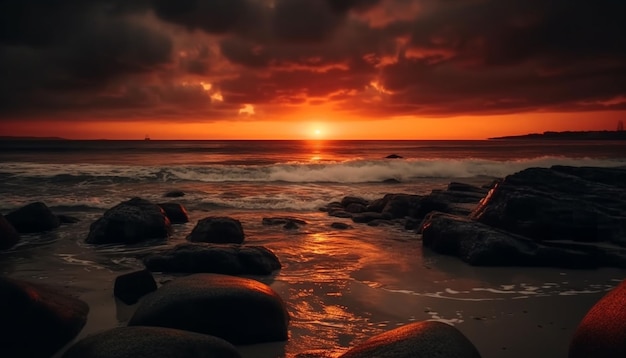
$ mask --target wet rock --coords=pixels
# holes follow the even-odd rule
[[[335,229],[342,230],[352,229],[352,226],[345,223],[339,222],[332,222],[330,226]]]
[[[375,220],[387,220],[392,219],[392,215],[388,213],[366,212],[363,213],[352,215],[352,220],[356,223],[368,223]]]
[[[626,357],[626,281],[622,281],[619,285],[608,293],[590,309],[581,322],[575,332],[569,348],[569,358],[589,358],[593,357],[614,358]]]
[[[431,321],[426,321],[406,325],[378,335],[371,338],[365,342],[347,351],[339,358],[368,358],[372,357],[383,358],[413,358],[417,357],[440,358],[480,358],[480,354],[474,346],[459,330],[452,326],[441,322]]]
[[[420,228],[422,236],[423,245],[438,253],[455,256],[472,265],[483,266],[540,266],[574,268],[592,268],[604,265],[620,267],[626,267],[626,255],[608,250],[592,247],[587,250],[577,247],[553,247],[540,244],[528,238],[510,233],[463,217],[459,217],[444,213],[432,212],[423,221]]]
[[[3,357],[24,358],[48,358],[73,339],[85,325],[89,309],[86,303],[50,287],[30,282],[0,277],[0,328],[3,333],[0,336],[0,351]]]
[[[120,327],[86,337],[73,345],[63,356],[63,358],[137,358],[141,357],[162,358],[182,357],[189,358],[240,358],[238,351],[233,345],[222,339],[208,335],[168,328],[158,327]]]
[[[276,226],[280,225],[284,226],[287,225],[291,226],[295,225],[296,229],[299,226],[308,224],[307,223],[307,222],[303,220],[291,217],[270,217],[266,218],[262,218],[262,225],[269,226]]]
[[[11,223],[6,220],[4,216],[0,214],[0,250],[8,249],[14,246],[18,242],[20,237],[19,234],[11,224]]]
[[[349,213],[361,213],[365,211],[366,207],[366,206],[360,203],[350,203],[350,204],[346,206],[345,211]]]
[[[157,204],[165,213],[165,214],[169,219],[172,224],[181,224],[189,222],[188,214],[185,208],[181,204],[177,203],[161,203]]]
[[[386,204],[381,213],[386,213],[390,214],[394,218],[401,218],[407,216],[415,216],[419,207],[420,203],[421,196],[416,195],[402,194],[395,194],[388,196]]]
[[[129,322],[128,326],[154,326],[174,328],[217,336],[237,345],[279,341],[288,339],[288,327],[289,317],[284,302],[269,286],[254,280],[232,276],[212,274],[195,274],[182,278],[176,279],[162,286],[155,292],[144,298]]]
[[[123,302],[128,305],[131,305],[137,303],[139,299],[147,294],[156,290],[157,289],[157,285],[150,271],[146,270],[141,270],[139,271],[133,272],[119,276],[116,278],[114,286],[114,295]]]
[[[472,214],[472,218],[491,226],[499,228],[537,240],[571,240],[585,242],[607,242],[626,247],[626,191],[621,183],[626,182],[626,168],[579,168],[556,166],[549,169],[543,168],[531,168],[508,176],[491,191]]]
[[[148,256],[143,260],[146,267],[151,271],[160,272],[203,273],[215,273],[235,275],[249,274],[254,275],[267,275],[281,268],[280,261],[273,252],[263,246],[244,246],[236,244],[180,244],[173,248],[159,253]]]
[[[352,204],[359,204],[365,206],[369,205],[369,201],[365,199],[360,197],[350,196],[345,196],[341,201],[341,205],[344,209],[345,208]]]
[[[352,218],[353,215],[352,214],[347,212],[344,210],[331,210],[333,211],[329,211],[328,215],[333,217],[344,218]]]
[[[171,230],[171,224],[164,212],[159,206],[140,198],[134,198],[128,201],[123,202],[106,211],[103,216],[91,224],[89,233],[86,242],[90,244],[106,244],[115,243],[132,244],[147,240],[167,238]]]
[[[36,233],[50,230],[58,228],[61,224],[58,217],[52,213],[50,209],[43,202],[34,202],[9,213],[5,217],[19,233]]]
[[[58,218],[60,223],[63,224],[69,224],[78,223],[80,220],[77,218],[72,216],[66,215],[64,215],[60,214],[62,215],[57,215]]]
[[[389,198],[394,194],[387,194],[382,198],[373,200],[366,206],[365,211],[370,212],[382,212],[389,200]]]
[[[397,154],[391,154],[387,156],[384,158],[391,159],[402,159],[403,157]]]
[[[330,212],[336,210],[343,210],[343,207],[341,203],[339,202],[332,202],[326,205],[327,206],[320,207],[320,211],[326,212]]]
[[[183,191],[177,190],[173,190],[175,191],[170,191],[164,194],[164,197],[175,198],[181,197],[185,196],[185,193]]]
[[[393,178],[391,178],[383,180],[383,183],[388,184],[397,184],[401,183],[401,181],[397,179]]]
[[[243,243],[245,235],[240,221],[229,217],[207,217],[199,221],[194,228],[191,233],[187,236],[187,240],[193,242],[220,243],[234,243],[239,244]]]

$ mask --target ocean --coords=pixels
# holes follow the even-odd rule
[[[171,239],[157,248],[181,244],[198,220],[213,215],[230,216],[242,222],[248,243],[266,246],[275,252],[284,268],[271,277],[257,277],[271,286],[284,299],[292,318],[289,341],[240,348],[245,357],[290,357],[307,350],[341,352],[375,334],[411,322],[432,319],[455,325],[475,344],[484,357],[566,356],[568,340],[583,315],[601,296],[624,278],[626,271],[614,269],[576,270],[537,268],[479,268],[422,249],[419,235],[400,226],[372,227],[328,216],[319,208],[349,195],[375,200],[388,193],[428,194],[433,189],[444,189],[451,180],[482,185],[529,167],[560,165],[609,167],[626,165],[626,142],[514,140],[456,141],[161,141],[5,140],[0,143],[0,212],[4,214],[33,201],[44,201],[55,213],[73,216],[81,221],[44,234],[24,235],[18,246],[0,253],[0,271],[4,275],[61,286],[87,302],[91,308],[89,320],[78,338],[127,323],[135,308],[116,301],[112,294],[115,276],[143,268],[139,257],[154,250],[155,246],[137,245],[128,247],[116,245],[96,247],[84,243],[90,224],[110,207],[136,196],[156,202],[180,202],[189,212],[191,223],[176,225]],[[294,231],[261,225],[262,217],[293,216],[309,223]],[[336,220],[352,224],[353,230],[338,230],[329,226]],[[180,198],[164,198],[165,192],[180,189],[187,195]],[[154,277],[163,282],[172,277],[157,273]],[[385,158],[392,153],[403,158]]]

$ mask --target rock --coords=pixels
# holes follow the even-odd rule
[[[301,225],[306,225],[307,223],[306,221],[299,219],[291,217],[271,217],[267,218],[263,218],[262,220],[262,224],[266,226],[272,226],[283,225],[283,226],[288,224],[290,225],[294,224],[297,227]]]
[[[393,178],[391,178],[383,180],[383,183],[388,184],[397,184],[401,183],[401,181],[397,179]]]
[[[360,203],[350,203],[347,207],[346,205],[345,211],[349,213],[361,213],[365,211],[366,207],[366,206]]]
[[[488,225],[523,235],[538,241],[547,240],[571,240],[585,242],[607,242],[626,247],[626,192],[620,179],[626,182],[626,168],[577,168],[556,166],[549,169],[541,168],[531,168],[508,176],[492,190],[472,214],[472,218]]]
[[[171,224],[164,212],[160,207],[146,200],[139,198],[134,198],[128,201],[123,202],[106,211],[103,216],[91,224],[89,233],[86,242],[90,244],[109,244],[113,243],[132,244],[151,239],[160,239],[169,237],[171,229]]]
[[[488,189],[481,187],[476,186],[469,184],[457,182],[452,182],[448,184],[447,191],[465,192],[481,194],[479,195],[484,196],[488,193]]]
[[[343,230],[352,229],[352,226],[349,225],[345,223],[339,222],[332,222],[330,226],[335,229]]]
[[[352,218],[353,222],[358,223],[368,223],[375,220],[388,220],[393,218],[391,214],[387,213],[367,212],[363,212],[365,213],[356,214],[352,216]]]
[[[345,196],[341,201],[341,206],[345,208],[354,203],[364,205],[362,206],[367,206],[369,203],[369,201],[365,199],[359,197],[349,196]]]
[[[233,345],[222,339],[208,335],[162,327],[119,327],[86,337],[73,345],[61,358],[163,358],[181,357],[190,358],[240,358],[238,351]]]
[[[402,159],[403,157],[399,155],[395,154],[391,154],[385,157],[387,159]]]
[[[343,210],[332,210],[334,211],[329,211],[328,215],[333,217],[344,218],[352,218],[353,215]]]
[[[244,240],[244,232],[241,223],[235,219],[227,217],[206,217],[198,222],[192,231],[187,237],[187,241],[196,242],[219,243],[232,243],[241,244]]]
[[[575,332],[569,348],[569,358],[590,358],[594,357],[613,358],[618,358],[626,357],[626,281],[622,281],[619,285],[608,293],[590,309],[581,322]]]
[[[287,222],[284,226],[283,224],[283,229],[288,230],[295,230],[299,229],[299,225],[291,221],[289,222]]]
[[[36,233],[50,230],[58,228],[60,226],[60,222],[57,216],[53,214],[49,208],[43,202],[34,202],[9,213],[5,217],[19,233]]]
[[[437,212],[432,212],[424,219],[419,230],[422,234],[423,245],[438,253],[455,256],[472,265],[481,266],[540,266],[574,268],[591,268],[612,263],[619,267],[626,267],[626,256],[610,256],[606,253],[599,250],[590,250],[590,252],[568,248],[551,247],[540,244],[530,239],[488,226],[470,219]]]
[[[330,212],[336,210],[342,210],[344,209],[341,203],[339,202],[332,202],[328,204],[327,205],[320,208],[320,211],[326,212]]]
[[[150,271],[146,270],[141,270],[119,276],[116,278],[114,286],[114,295],[127,305],[131,305],[137,303],[139,299],[147,294],[156,290],[157,289],[157,285]]]
[[[144,298],[129,322],[128,326],[154,326],[174,328],[217,336],[237,345],[251,344],[287,340],[289,316],[282,300],[269,286],[254,280],[232,276],[212,274],[195,274],[190,276],[176,279],[162,286],[155,292]]]
[[[157,204],[165,213],[165,214],[169,219],[172,224],[181,224],[189,222],[188,214],[185,208],[181,204],[177,203],[161,203]]]
[[[217,273],[235,275],[267,275],[281,268],[281,263],[273,252],[262,246],[243,246],[236,244],[180,244],[173,248],[159,253],[148,256],[143,260],[145,265],[149,270],[157,272],[204,273]]]
[[[480,358],[480,354],[474,346],[459,330],[452,326],[441,322],[433,321],[426,321],[406,325],[378,335],[371,338],[365,342],[347,351],[339,358],[413,358],[417,357],[432,358]]]
[[[393,218],[402,218],[406,216],[415,216],[420,204],[421,196],[416,195],[402,194],[394,194],[387,197],[387,202],[381,213],[389,213]]]
[[[18,242],[20,237],[19,234],[11,224],[11,223],[6,220],[4,216],[0,214],[0,250],[8,249],[14,246]]]
[[[69,224],[78,223],[80,220],[77,218],[72,216],[64,215],[60,214],[62,215],[57,215],[58,218],[60,223],[63,224]]]
[[[175,190],[174,191],[170,191],[164,194],[164,197],[175,198],[181,197],[185,196],[185,193],[183,191]]]
[[[0,351],[3,357],[48,358],[73,339],[85,325],[89,308],[84,302],[47,286],[30,282],[0,277],[0,326],[2,333],[0,337]]]
[[[370,212],[382,212],[382,211],[388,203],[389,199],[393,194],[387,194],[382,198],[373,200],[366,206],[365,211]]]

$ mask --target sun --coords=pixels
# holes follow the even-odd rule
[[[321,136],[322,132],[320,129],[314,129],[313,134],[317,137]]]

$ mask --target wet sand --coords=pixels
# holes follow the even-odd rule
[[[241,219],[246,231],[248,243],[264,245],[273,250],[285,267],[272,277],[256,277],[269,284],[285,301],[291,316],[289,341],[238,348],[246,358],[291,357],[300,352],[320,349],[336,355],[378,333],[415,321],[438,320],[454,325],[472,341],[483,357],[566,357],[570,339],[579,322],[594,303],[626,276],[626,270],[609,269],[591,270],[568,270],[540,268],[489,268],[471,267],[454,258],[442,256],[423,250],[418,236],[399,227],[371,227],[355,224],[352,230],[342,231],[329,228],[330,221],[338,221],[321,213],[305,213],[296,215],[310,223],[293,233],[262,225],[259,212],[233,211],[224,214]],[[138,306],[128,306],[113,298],[113,284],[116,276],[142,268],[141,262],[135,257],[155,249],[114,247],[94,248],[81,243],[91,219],[87,218],[76,226],[65,226],[49,238],[33,236],[25,240],[39,243],[0,254],[0,270],[7,275],[57,286],[87,302],[90,307],[88,322],[77,338],[125,324]],[[181,242],[194,225],[190,223],[178,226],[169,246]],[[172,276],[155,273],[158,282],[169,280]],[[192,214],[192,222],[208,213],[196,212]],[[293,214],[274,212],[270,216]]]

